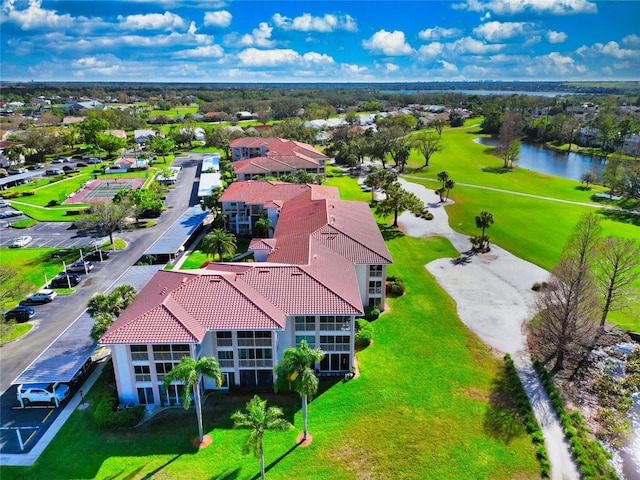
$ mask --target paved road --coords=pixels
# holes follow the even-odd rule
[[[25,337],[0,347],[0,393],[4,393],[9,387],[12,381],[54,340],[85,310],[87,302],[94,294],[103,292],[118,279],[125,270],[138,261],[149,246],[181,216],[188,207],[197,203],[197,191],[196,174],[202,155],[193,154],[187,157],[179,157],[174,161],[174,165],[183,167],[183,171],[175,188],[171,189],[166,201],[167,209],[158,219],[157,225],[150,229],[126,232],[118,236],[127,241],[128,247],[125,251],[116,252],[102,265],[96,261],[96,267],[76,288],[76,292],[71,295],[57,298],[51,304],[34,307],[37,313],[33,320],[37,327]],[[65,242],[73,242],[73,235],[54,246],[74,246]],[[36,238],[37,234],[32,235],[30,230],[24,232]],[[4,394],[0,402],[6,401]],[[10,401],[15,402],[15,395]]]

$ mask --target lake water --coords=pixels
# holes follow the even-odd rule
[[[580,95],[583,93],[573,92],[549,91],[521,91],[499,90],[480,90],[458,89],[434,89],[426,90],[404,89],[398,90],[380,90],[380,93],[395,94],[417,94],[438,93],[447,92],[464,94],[469,95],[480,95],[484,96],[495,95],[500,95],[507,96],[514,95],[535,96],[550,97],[574,95]]]
[[[515,163],[519,167],[551,175],[579,181],[582,174],[589,171],[593,172],[601,179],[602,173],[607,160],[588,156],[572,152],[568,154],[554,151],[538,145],[524,144],[523,142],[519,156],[519,160]],[[474,139],[475,142],[487,146],[496,147],[498,143],[497,139],[483,137]]]

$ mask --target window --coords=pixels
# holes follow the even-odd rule
[[[350,336],[335,335],[337,336],[330,335],[324,336],[324,335],[320,337],[320,348],[324,351],[350,351]]]
[[[190,349],[189,344],[162,344],[158,345],[153,345],[152,348],[154,355],[154,360],[178,361],[185,356],[190,356]]]
[[[218,347],[231,347],[232,345],[232,336],[231,332],[217,332],[216,335],[216,343]]]
[[[233,367],[234,363],[233,358],[234,358],[233,351],[219,351],[218,354],[218,362],[220,367]]]
[[[306,340],[306,341],[310,348],[315,348],[315,335],[306,336],[304,335],[296,335],[295,340],[297,346],[299,346],[302,340]]]
[[[130,348],[132,361],[144,361],[148,360],[148,356],[147,345],[131,345]]]
[[[369,294],[381,294],[382,292],[382,282],[380,281],[370,281],[369,284]]]
[[[295,316],[295,331],[315,331],[316,328],[315,323],[315,316]]]
[[[382,277],[383,266],[381,265],[370,265],[369,270],[369,276],[372,277]]]
[[[159,385],[160,395],[161,401],[163,405],[177,405],[181,403],[181,399],[184,388],[184,385],[180,384],[174,384],[167,386],[169,387],[165,391],[164,384]]]
[[[271,346],[271,337],[272,335],[270,331],[241,331],[237,333],[238,341],[238,346],[245,346],[249,347],[254,346]]]
[[[173,368],[176,364],[169,362],[161,362],[159,363],[155,363],[156,372],[157,374],[157,378],[158,382],[164,382],[166,376]]]
[[[320,316],[320,331],[351,331],[350,316],[339,316]]]
[[[138,403],[142,405],[150,404],[154,404],[154,400],[153,389],[150,387],[137,387],[138,399]]]
[[[148,365],[134,365],[135,382],[151,382],[150,368]]]
[[[270,368],[273,366],[272,353],[272,348],[242,348],[238,350],[239,360],[239,367]]]

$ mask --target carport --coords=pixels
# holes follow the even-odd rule
[[[173,260],[179,256],[184,250],[184,246],[190,243],[193,236],[199,232],[203,227],[203,222],[209,213],[208,211],[203,211],[200,206],[192,206],[153,244],[145,251],[144,257],[152,256],[156,259],[168,258],[169,260]]]
[[[85,311],[45,350],[13,381],[12,385],[39,383],[70,382],[76,374],[92,356],[95,350],[96,344],[90,336],[91,330],[94,324],[94,319]],[[110,288],[107,293],[114,289],[117,285],[125,284],[133,286],[139,292],[158,270],[159,266],[143,266],[129,268]]]
[[[39,171],[31,171],[27,172],[2,178],[0,178],[0,190],[4,190],[11,187],[28,182],[33,180],[33,177],[42,177],[43,172]]]

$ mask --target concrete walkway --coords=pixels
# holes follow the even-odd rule
[[[548,271],[516,257],[502,248],[492,245],[490,253],[468,256],[467,261],[456,264],[449,258],[438,259],[425,266],[436,280],[457,303],[457,312],[461,320],[491,347],[512,355],[515,364],[545,438],[545,443],[552,468],[551,476],[553,480],[576,480],[580,477],[568,445],[565,441],[563,430],[526,352],[523,326],[532,316],[531,307],[535,293],[530,289],[534,283],[548,280]],[[408,235],[416,237],[441,236],[449,239],[459,252],[466,252],[472,247],[469,238],[452,230],[448,223],[448,216],[436,193],[420,185],[400,179],[403,188],[417,195],[428,207],[435,218],[429,222],[406,212],[399,217],[400,228]]]

